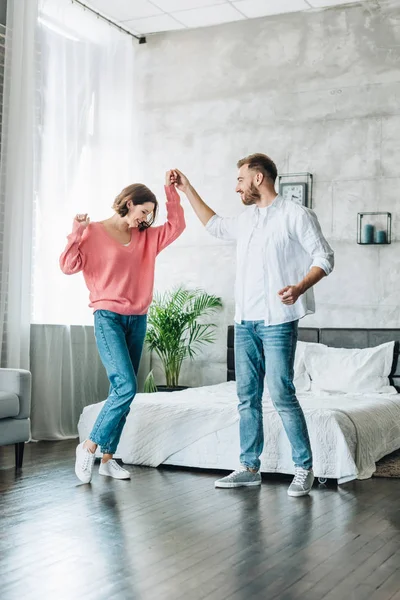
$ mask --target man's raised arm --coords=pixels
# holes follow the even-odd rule
[[[196,214],[204,226],[206,226],[209,220],[216,214],[202,199],[197,192],[191,185],[188,179],[183,173],[174,168],[173,172],[175,179],[174,183],[177,189],[183,192],[187,197]]]
[[[220,239],[229,240],[236,240],[237,236],[237,217],[232,217],[224,218],[219,216],[205,203],[184,174],[177,169],[173,169],[172,171],[176,188],[181,191],[187,196],[188,200],[200,221],[205,226],[208,233]]]

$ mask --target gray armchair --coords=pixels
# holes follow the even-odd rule
[[[17,369],[0,368],[0,445],[6,445],[15,444],[15,450],[16,468],[22,467],[24,448],[24,443],[30,439],[30,420],[31,398],[31,373],[25,370]]]

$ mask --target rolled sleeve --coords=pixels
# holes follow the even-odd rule
[[[310,268],[315,267],[319,267],[328,275],[333,271],[334,265],[334,252],[325,238],[323,234],[317,217],[313,211],[309,209],[304,209],[302,217],[299,221],[298,234],[298,240],[305,250],[313,260]]]
[[[332,250],[331,254],[327,255],[323,257],[322,256],[318,256],[314,257],[311,267],[318,267],[322,269],[325,273],[327,275],[328,275],[333,271],[334,265],[334,254]]]

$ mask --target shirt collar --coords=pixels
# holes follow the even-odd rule
[[[280,208],[282,204],[283,200],[283,198],[279,193],[274,200],[267,208],[269,209],[276,208]],[[256,206],[258,205],[254,204],[250,207],[253,211],[254,212],[256,212],[258,207]]]
[[[267,214],[270,210],[274,210],[278,209],[282,206],[283,198],[280,194],[278,194],[272,203],[272,204],[267,207],[268,209]],[[253,223],[257,223],[259,215],[258,207],[255,204],[250,207],[250,210],[252,210],[252,219]]]

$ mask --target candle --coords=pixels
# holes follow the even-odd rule
[[[387,242],[387,238],[386,231],[382,230],[380,230],[376,232],[376,243],[379,244],[386,244]]]
[[[363,228],[363,233],[361,242],[365,244],[370,244],[374,243],[374,226],[370,224],[366,224]]]

